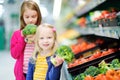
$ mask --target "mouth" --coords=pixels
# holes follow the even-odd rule
[[[47,47],[48,46],[50,45],[48,44],[43,44],[43,46]]]

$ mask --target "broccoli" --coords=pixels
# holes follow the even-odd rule
[[[78,75],[73,79],[76,80],[84,80],[85,76],[85,75],[86,74],[82,73]]]
[[[116,69],[116,68],[120,68],[120,63],[119,59],[113,59],[111,63],[110,62],[110,67]]]
[[[104,60],[102,61],[98,64],[100,72],[100,73],[105,74],[107,70],[111,70],[113,68],[111,68],[109,63],[106,63]]]
[[[56,55],[58,55],[58,56],[63,58],[67,63],[72,61],[74,57],[74,54],[69,46],[63,45],[59,47],[58,47],[56,51]]]
[[[98,68],[94,66],[91,66],[84,71],[85,76],[89,75],[94,77],[95,76],[99,74],[100,72]]]
[[[23,30],[23,35],[28,35],[37,33],[36,32],[36,30],[37,26],[33,24],[28,24],[28,26],[27,24]]]

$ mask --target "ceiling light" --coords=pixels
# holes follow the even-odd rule
[[[0,3],[4,3],[4,0],[0,0]]]
[[[58,18],[60,13],[61,9],[62,0],[54,0],[53,13],[53,18],[56,19]],[[58,3],[59,3],[59,4],[58,5]]]

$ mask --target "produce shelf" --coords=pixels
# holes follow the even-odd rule
[[[69,73],[73,76],[75,76],[85,71],[85,69],[89,67],[90,66],[98,66],[99,63],[103,60],[107,61],[105,62],[109,62],[113,59],[118,58],[120,59],[120,51],[116,51],[116,52],[110,54],[96,59],[90,61],[79,65],[74,67],[68,68]]]
[[[82,55],[90,51],[95,51],[93,50],[99,49],[99,46],[95,46],[95,47],[89,49],[76,54],[75,55],[76,60],[77,59]]]
[[[96,34],[90,34],[86,35],[82,35],[77,37],[76,39],[83,38],[88,42],[90,42],[96,44],[96,46],[92,48],[86,50],[78,53],[76,54],[75,55],[76,60],[77,59],[82,55],[90,51],[93,51],[100,48],[102,50],[103,49],[114,48],[118,48],[120,44],[120,42],[119,44],[120,40],[119,39],[107,37],[95,35]],[[98,40],[104,41],[101,43],[102,42],[98,43],[97,43],[97,39]]]

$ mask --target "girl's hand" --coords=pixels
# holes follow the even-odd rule
[[[60,65],[64,62],[64,59],[58,56],[55,57],[56,62],[55,67],[59,66]]]
[[[31,34],[33,35],[27,35],[26,37],[28,41],[28,43],[30,43],[34,42],[35,38],[35,35]]]

